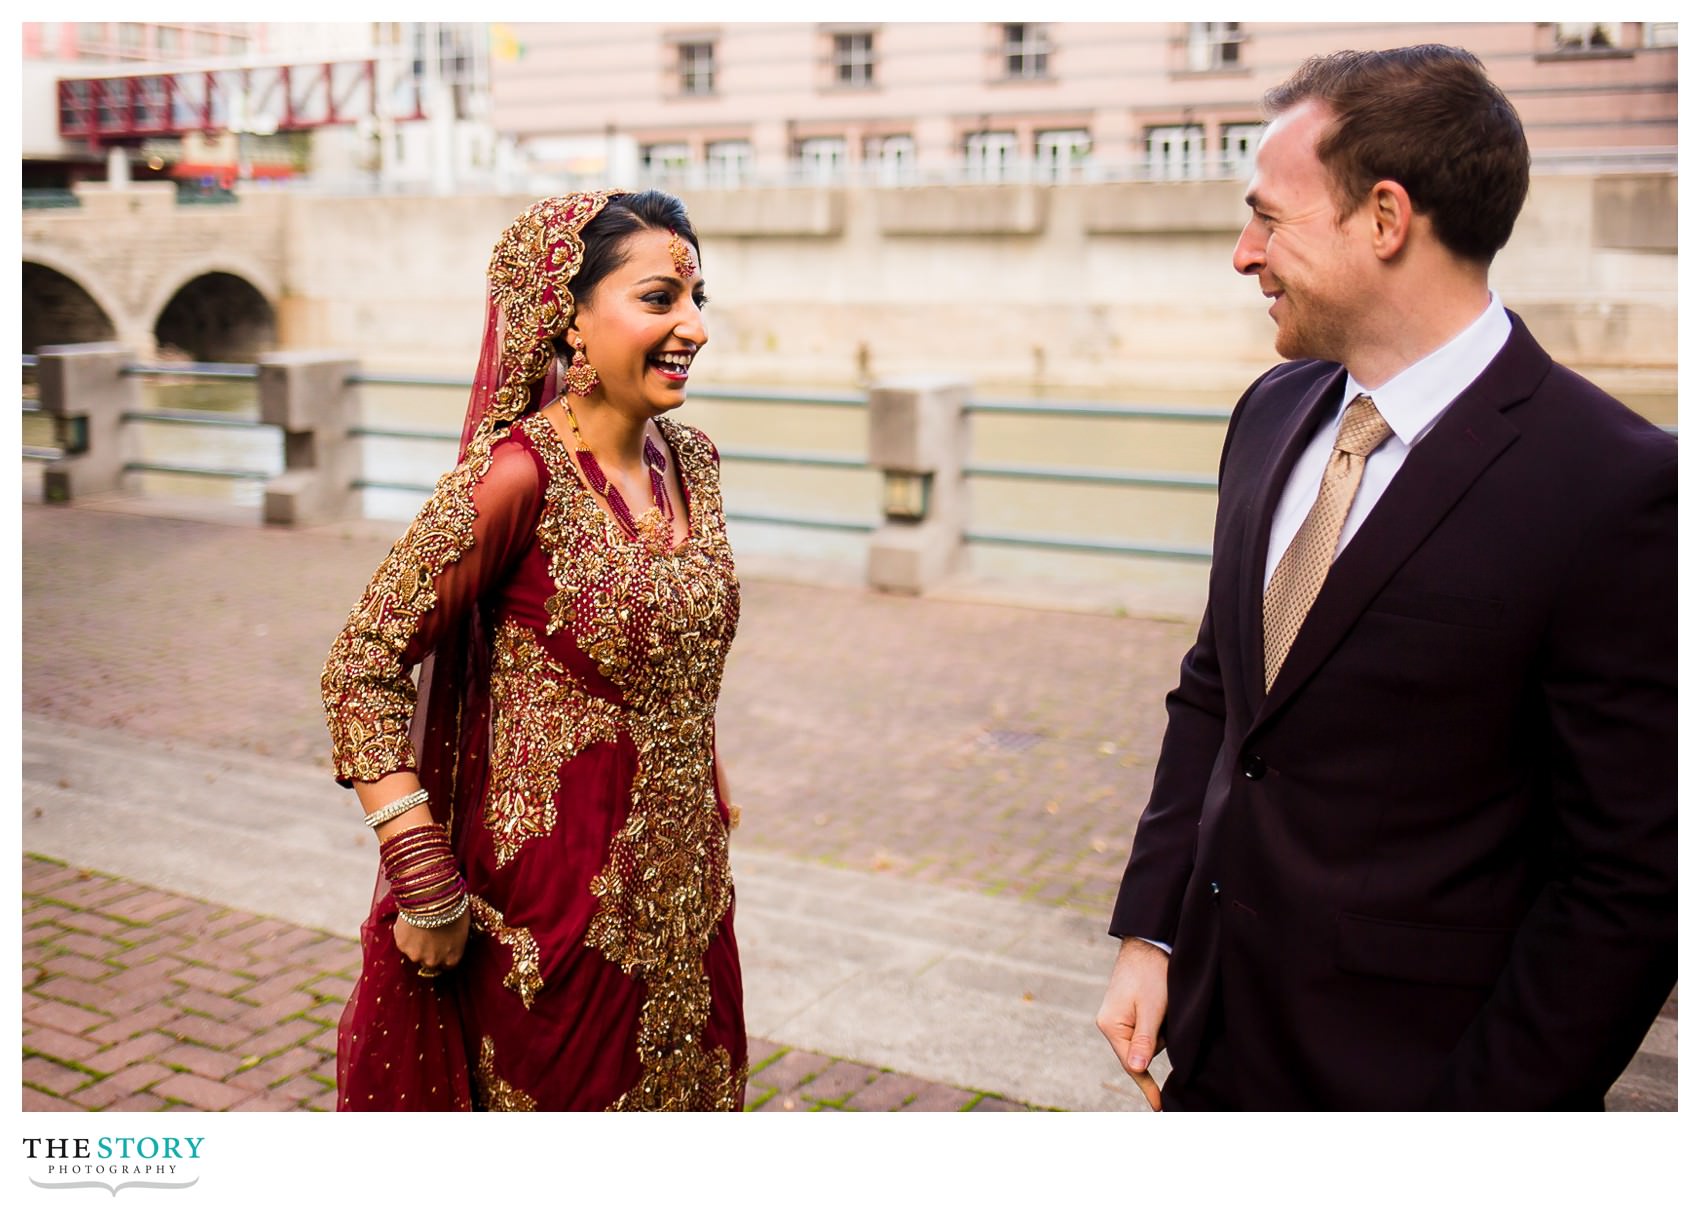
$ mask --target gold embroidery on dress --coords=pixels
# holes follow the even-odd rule
[[[543,985],[539,947],[528,928],[507,926],[502,914],[480,896],[472,893],[470,900],[472,924],[494,938],[497,943],[508,948],[512,958],[512,965],[502,984],[518,995],[525,1009],[530,1010],[536,995]]]
[[[440,478],[431,498],[384,559],[330,650],[321,678],[336,778],[370,782],[415,763],[407,730],[416,699],[416,688],[402,664],[402,655],[425,614],[437,604],[435,579],[472,547],[474,518],[473,487],[491,467],[494,435],[470,447],[463,462]]]
[[[617,534],[569,464],[565,447],[545,417],[527,424],[551,476],[540,534],[558,592],[549,600],[550,632],[564,626],[625,698],[624,720],[638,754],[628,815],[589,891],[599,900],[585,942],[646,987],[636,1046],[644,1077],[612,1106],[617,1110],[737,1108],[743,1090],[725,1047],[705,1048],[701,1037],[710,1012],[710,986],[702,960],[730,905],[732,888],[726,828],[717,808],[713,782],[714,709],[739,609],[738,587],[721,514],[717,471],[706,439],[665,419],[657,423],[674,451],[689,499],[690,534],[676,550],[660,554]]]
[[[495,1045],[491,1036],[482,1037],[477,1067],[477,1079],[481,1100],[485,1107],[491,1112],[527,1112],[536,1111],[536,1103],[534,1099],[498,1076],[495,1071]]]
[[[617,740],[620,706],[588,693],[571,673],[543,649],[533,629],[509,619],[496,631],[492,646],[491,698],[494,714],[491,786],[484,813],[498,868],[507,864],[528,840],[549,835],[557,822],[556,796],[561,765],[591,744]]]

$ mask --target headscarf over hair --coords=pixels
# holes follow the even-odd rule
[[[584,261],[583,228],[603,210],[610,198],[629,191],[610,190],[567,194],[541,199],[516,218],[497,241],[488,268],[488,303],[483,343],[462,432],[461,453],[463,460],[475,441],[487,440],[539,406],[554,394],[555,357],[552,342],[570,326],[577,307],[569,284]]]

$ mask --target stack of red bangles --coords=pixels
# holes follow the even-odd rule
[[[446,831],[440,823],[432,822],[399,832],[380,843],[380,859],[397,901],[401,920],[421,929],[436,929],[457,921],[469,908],[468,891],[454,858]]]

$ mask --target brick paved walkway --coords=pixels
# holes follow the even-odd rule
[[[741,844],[786,855],[1062,906],[1107,918],[1162,735],[1162,703],[1195,627],[1191,624],[885,596],[747,579],[739,635],[729,663],[718,722],[735,796],[744,806]],[[52,641],[25,645],[24,711],[163,740],[177,739],[329,765],[317,680],[329,643],[397,529],[363,524],[348,529],[293,532],[25,504],[23,634]]]
[[[744,806],[741,844],[757,850],[1107,916],[1162,735],[1163,704],[1193,624],[874,595],[749,579],[718,718],[735,796]],[[180,740],[328,766],[316,681],[329,642],[398,528],[364,524],[302,532],[26,504],[23,508],[24,711],[164,742]],[[181,899],[143,919],[105,909],[167,895],[72,874],[50,890],[26,882],[26,1053],[26,1106],[88,1107],[110,1094],[110,1106],[160,1107],[175,1099],[198,1106],[324,1106],[334,1005],[352,977],[353,943],[238,914],[210,936],[195,924],[235,913]],[[751,1076],[752,1107],[880,1107],[910,1080],[763,1045],[777,1057]],[[1610,1100],[1615,1108],[1675,1108],[1675,997]],[[964,1091],[927,1088],[907,1105],[1008,1106]],[[346,957],[304,968],[293,944]],[[83,887],[111,894],[93,905],[69,897]]]
[[[351,940],[160,891],[38,857],[26,857],[23,866],[23,1111],[243,1111],[331,1110],[335,1102],[335,1027],[359,967],[358,946]],[[752,1038],[746,1104],[751,1111],[1020,1111],[1026,1107],[993,1097]]]

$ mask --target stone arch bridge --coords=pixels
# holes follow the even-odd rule
[[[24,212],[22,228],[22,345],[26,355],[45,345],[116,340],[146,360],[163,355],[206,361],[249,361],[279,343],[279,310],[286,284],[283,208],[245,201],[241,206],[178,206],[172,185],[135,184],[122,191],[92,190],[81,194],[79,208]]]

